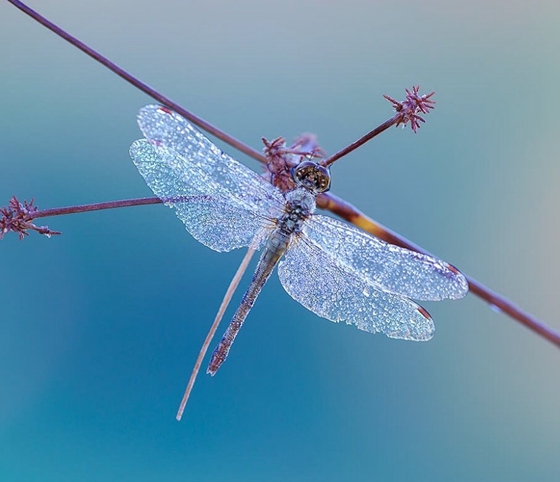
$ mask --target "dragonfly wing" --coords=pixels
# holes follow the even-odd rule
[[[155,105],[147,105],[140,110],[138,116],[138,124],[146,139],[157,148],[164,147],[176,153],[186,161],[185,166],[198,177],[204,174],[216,183],[220,185],[223,191],[227,191],[239,203],[247,203],[250,209],[260,210],[265,209],[272,203],[279,203],[282,207],[285,202],[281,193],[261,176],[244,165],[224,153],[197,129],[181,116],[163,107]]]
[[[467,280],[456,268],[441,260],[387,243],[347,224],[326,216],[315,215],[304,223],[303,231],[312,242],[340,263],[345,265],[360,277],[366,279],[379,289],[391,293],[420,300],[438,301],[447,298],[456,299],[464,297],[468,290]]]
[[[217,163],[219,158],[229,160],[230,165],[237,162],[224,154],[218,153],[210,147],[216,147],[209,142],[208,149],[201,147],[188,158],[181,155],[164,145],[157,146],[144,139],[132,143],[130,154],[139,171],[152,191],[170,207],[174,208],[178,217],[182,220],[189,232],[200,242],[217,251],[227,251],[237,248],[250,245],[257,234],[271,224],[270,220],[283,205],[283,196],[271,184],[266,197],[260,185],[267,182],[241,164],[240,172],[248,171],[240,182],[243,186],[235,186],[236,177],[232,176],[229,184],[221,184],[219,176],[213,176],[212,171],[200,167],[207,159],[209,163]],[[262,191],[261,196],[256,199],[252,197],[248,189],[251,184]],[[229,170],[227,164],[215,167],[224,171]],[[239,192],[235,187],[242,187],[247,191]]]
[[[430,340],[435,330],[432,319],[425,310],[410,300],[401,296],[378,290],[370,280],[357,276],[351,267],[342,263],[311,240],[302,235],[295,239],[278,267],[279,278],[286,291],[297,301],[311,311],[334,322],[343,321],[365,331],[372,333],[381,332],[392,338],[420,341]]]

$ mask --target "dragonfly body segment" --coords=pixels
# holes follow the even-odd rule
[[[300,233],[304,222],[315,210],[316,206],[314,196],[306,188],[300,187],[286,194],[286,203],[285,212],[278,221],[278,225],[269,236],[264,246],[263,251],[250,284],[242,299],[240,304],[220,342],[212,354],[207,373],[214,375],[226,358],[232,344],[255,301],[272,272],[290,245],[292,239]]]
[[[427,300],[458,299],[468,292],[467,280],[456,268],[435,258],[388,244],[352,226],[328,217],[315,214],[315,196],[329,188],[330,178],[326,168],[311,161],[301,162],[294,170],[295,190],[283,193],[260,176],[221,151],[181,116],[164,108],[151,105],[140,110],[138,121],[145,138],[132,143],[130,152],[136,166],[153,192],[175,211],[193,237],[215,251],[225,251],[248,246],[264,249],[250,285],[230,325],[212,356],[208,372],[214,374],[226,357],[233,341],[262,288],[277,264],[281,285],[295,300],[318,315],[336,322],[343,321],[371,333],[381,332],[392,338],[420,341],[428,340],[433,336],[434,324],[427,312],[409,298]]]

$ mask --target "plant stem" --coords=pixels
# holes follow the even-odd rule
[[[102,210],[134,206],[157,204],[163,203],[163,201],[155,196],[150,198],[141,198],[125,200],[104,202],[66,207],[41,210],[34,213],[33,212],[32,219],[55,216]]]
[[[7,0],[26,14],[98,62],[143,92],[150,96],[161,104],[166,106],[178,113],[202,129],[247,155],[263,163],[267,162],[262,154],[233,137],[182,107],[174,101],[163,95],[122,68],[62,29],[29,7],[18,0]]]
[[[354,142],[321,162],[322,165],[327,166],[331,165],[334,162],[360,147],[398,122],[401,117],[402,116],[398,113]]]

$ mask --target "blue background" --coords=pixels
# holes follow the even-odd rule
[[[197,352],[243,252],[216,254],[194,241],[169,209],[151,206],[52,218],[44,221],[64,235],[50,239],[33,234],[21,244],[13,234],[0,242],[0,480],[13,481],[205,480],[212,481],[403,481],[560,481],[560,355],[557,349],[471,295],[460,301],[425,304],[437,323],[434,340],[421,344],[392,340],[321,320],[290,299],[274,275],[256,304],[225,365],[215,378],[200,376],[181,424],[173,418]],[[381,93],[402,99],[404,88],[419,83],[424,93],[435,89],[438,105],[418,134],[393,128],[334,167],[333,191],[375,218],[491,286],[560,330],[558,311],[559,155],[560,6],[557,1],[331,1],[93,2],[31,2],[49,18],[192,111],[260,150],[260,136],[292,138],[302,132],[315,132],[325,150],[332,153],[391,116],[391,110]],[[128,145],[140,135],[135,120],[136,111],[151,100],[4,2],[0,6],[0,206],[14,194],[46,208],[152,195],[128,157]]]

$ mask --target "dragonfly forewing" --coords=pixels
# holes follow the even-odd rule
[[[184,166],[193,173],[191,182],[197,182],[194,176],[199,178],[198,184],[203,184],[210,179],[224,191],[229,193],[230,200],[239,204],[246,204],[249,210],[266,213],[271,204],[282,208],[284,201],[281,192],[261,176],[255,172],[223,152],[185,119],[179,115],[165,108],[155,105],[149,105],[142,108],[138,115],[138,123],[146,139],[157,148],[162,146],[178,154],[189,164]]]

